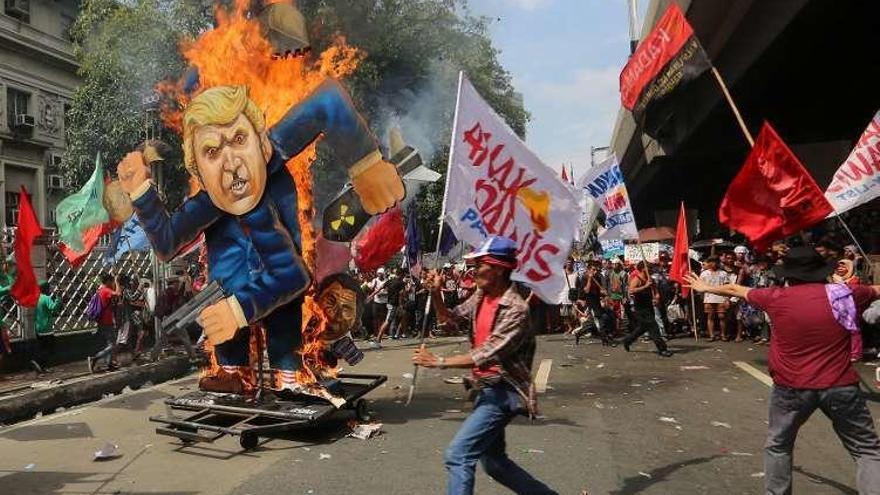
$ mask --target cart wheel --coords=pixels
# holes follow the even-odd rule
[[[372,417],[368,409],[367,402],[363,399],[359,399],[355,404],[355,415],[357,420],[361,422],[369,422],[372,418]]]
[[[256,448],[258,444],[259,438],[257,435],[250,433],[245,433],[240,436],[240,446],[245,450],[252,450]]]

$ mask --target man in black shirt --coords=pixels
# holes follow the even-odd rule
[[[391,339],[395,340],[399,338],[399,311],[401,303],[400,298],[405,283],[403,279],[405,273],[402,268],[396,268],[392,273],[385,285],[385,289],[387,292],[387,311],[385,320],[380,329],[377,338],[377,342],[381,344],[381,341],[387,330]]]
[[[637,268],[630,274],[629,285],[629,293],[632,299],[635,319],[635,324],[633,328],[623,339],[623,346],[629,353],[631,344],[640,336],[647,332],[654,343],[660,356],[667,357],[672,355],[661,336],[654,314],[653,299],[653,283],[646,273],[647,269],[644,261],[638,263]]]

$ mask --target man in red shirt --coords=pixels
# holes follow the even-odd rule
[[[117,365],[113,362],[114,353],[116,346],[116,331],[114,323],[113,304],[115,297],[120,295],[118,277],[115,278],[107,272],[101,274],[101,284],[98,289],[98,295],[101,306],[101,313],[97,320],[98,329],[98,333],[104,341],[104,347],[96,354],[87,358],[88,368],[90,372],[94,372],[97,364],[101,361],[105,361],[105,365],[108,371],[114,370]]]
[[[712,286],[692,275],[687,276],[693,290],[744,299],[770,316],[772,329],[769,356],[769,370],[774,382],[770,400],[769,429],[764,458],[766,494],[791,494],[792,453],[798,430],[816,409],[820,409],[832,422],[834,430],[857,464],[857,484],[860,494],[880,494],[880,442],[874,428],[874,423],[858,385],[859,378],[850,361],[850,339],[862,310],[880,296],[880,286],[860,286],[853,288],[825,282],[835,269],[835,263],[826,261],[811,247],[797,247],[790,250],[781,264],[773,268],[776,274],[787,281],[788,286],[759,289],[752,289],[734,284]]]
[[[479,392],[472,411],[445,452],[445,462],[448,473],[447,495],[473,494],[476,462],[480,461],[488,475],[517,494],[539,495],[556,493],[512,461],[505,452],[505,427],[516,415],[527,412],[531,416],[535,414],[535,395],[530,373],[536,345],[535,338],[528,325],[528,306],[513,286],[510,277],[517,264],[515,243],[507,238],[496,236],[487,239],[482,246],[465,258],[475,261],[476,293],[450,311],[442,300],[443,277],[436,273],[430,281],[432,302],[440,325],[463,326],[473,322],[471,336],[472,348],[469,353],[444,357],[436,356],[422,347],[415,352],[412,359],[415,364],[426,367],[471,369],[470,382]]]

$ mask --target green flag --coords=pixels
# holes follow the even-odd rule
[[[109,222],[109,216],[103,205],[104,181],[103,168],[101,164],[100,153],[96,158],[94,171],[91,177],[79,191],[61,201],[56,208],[56,222],[58,226],[60,241],[73,250],[80,251],[84,250],[83,235],[89,228]]]

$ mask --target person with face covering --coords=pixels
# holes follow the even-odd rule
[[[312,281],[300,255],[300,232],[295,183],[285,164],[323,134],[323,143],[333,149],[336,162],[346,169],[367,214],[382,213],[405,195],[402,182],[394,166],[383,159],[373,137],[339,83],[329,79],[293,108],[272,128],[267,128],[262,112],[248,96],[246,86],[220,86],[207,89],[192,99],[183,114],[183,150],[185,166],[202,190],[184,202],[178,210],[169,215],[150,179],[150,170],[141,152],[129,153],[119,165],[118,172],[123,190],[130,195],[136,212],[159,259],[168,260],[204,231],[207,250],[208,279],[220,281],[228,297],[203,310],[199,319],[226,376],[205,377],[200,384],[203,389],[241,393],[251,388],[255,378],[249,362],[248,333],[238,330],[259,323],[266,328],[269,365],[284,387],[298,392],[294,373],[301,368],[301,309],[303,294]]]
[[[854,264],[852,260],[848,259],[843,259],[838,261],[832,276],[832,281],[839,284],[843,284],[852,287],[858,286],[860,282],[859,278],[855,275]],[[851,360],[855,362],[861,359],[863,355],[863,343],[861,329],[857,320],[857,330],[851,333]]]

